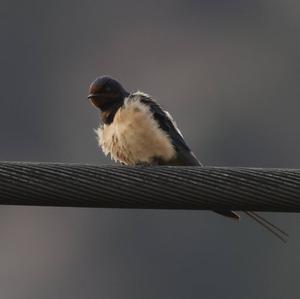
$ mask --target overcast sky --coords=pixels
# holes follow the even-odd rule
[[[117,77],[129,91],[141,90],[151,95],[174,116],[188,143],[203,164],[221,166],[278,167],[300,168],[299,147],[300,71],[299,64],[300,42],[300,4],[290,0],[279,0],[141,1],[75,1],[8,1],[2,0],[0,4],[0,76],[1,88],[0,131],[1,140],[0,160],[21,161],[78,162],[100,165],[112,163],[98,150],[94,130],[99,124],[99,115],[86,98],[90,82],[100,75],[106,74]],[[300,270],[300,220],[297,214],[265,214],[292,235],[289,243],[284,245],[246,217],[238,224],[210,212],[160,211],[10,207],[0,207],[0,297],[8,299],[77,298],[127,299],[232,298],[297,298],[300,294],[299,280]]]

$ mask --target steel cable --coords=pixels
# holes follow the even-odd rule
[[[10,162],[0,162],[0,205],[24,205],[47,206],[122,208],[157,209],[205,209],[212,210],[229,209],[237,211],[261,211],[300,212],[300,170],[286,169],[233,168],[217,167],[179,167],[157,166],[153,167],[99,166],[77,164]]]

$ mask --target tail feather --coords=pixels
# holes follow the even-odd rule
[[[281,240],[286,243],[287,242],[286,238],[290,236],[284,231],[263,217],[256,213],[251,211],[244,211],[245,215],[246,213],[247,215],[258,223],[265,228],[274,235]]]
[[[255,212],[251,211],[244,211],[245,214],[262,226],[282,241],[286,243],[289,236],[287,233],[272,223],[260,215]],[[230,218],[234,220],[239,220],[240,216],[235,212],[230,210],[214,210],[214,212]]]
[[[223,216],[229,217],[230,218],[234,220],[239,220],[240,218],[240,216],[236,213],[234,211],[228,210],[215,210],[213,211]]]
[[[270,226],[271,227],[273,228],[282,234],[287,237],[289,237],[289,234],[284,231],[280,228],[269,221],[265,218],[263,217],[259,214],[252,211],[253,212],[247,212],[250,213],[256,217],[260,219]]]

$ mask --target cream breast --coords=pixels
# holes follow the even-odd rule
[[[101,126],[95,131],[98,137],[99,145],[105,154],[111,156],[115,161],[119,161],[128,165],[133,165],[141,163],[150,164],[154,159],[158,158],[167,161],[175,157],[176,153],[169,136],[161,129],[155,120],[148,106],[140,102],[139,92],[129,98],[125,99],[124,105],[119,109],[115,115],[114,120],[111,124]]]

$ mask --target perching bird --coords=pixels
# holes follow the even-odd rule
[[[169,113],[161,108],[159,104],[151,97],[144,93],[139,91],[132,93],[128,92],[118,81],[108,76],[103,76],[96,79],[90,86],[88,97],[96,107],[100,109],[103,124],[96,131],[98,138],[99,144],[105,154],[110,155],[112,159],[126,165],[163,165],[186,166],[202,166],[187,144],[173,119]],[[254,212],[245,212],[252,218],[265,227],[282,240],[283,238],[279,233],[286,235],[287,234]],[[240,216],[233,211],[227,210],[215,210],[220,214],[238,220]]]

